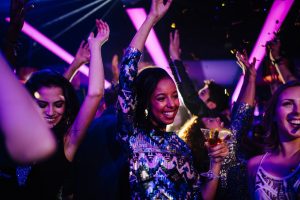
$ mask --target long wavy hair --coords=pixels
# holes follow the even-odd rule
[[[58,87],[62,89],[65,100],[65,111],[63,115],[62,119],[53,129],[56,134],[61,134],[61,136],[65,135],[70,127],[73,123],[79,111],[80,106],[77,97],[76,93],[73,87],[70,82],[57,72],[49,69],[45,69],[36,72],[32,74],[30,78],[25,85],[28,90],[34,98],[34,93],[38,91],[41,87]]]
[[[134,82],[134,87],[136,91],[137,101],[136,109],[135,114],[135,120],[134,120],[137,126],[142,128],[149,129],[147,130],[154,128],[150,120],[148,119],[152,117],[151,108],[152,110],[150,101],[151,97],[151,96],[156,88],[159,81],[166,78],[172,79],[169,75],[164,69],[157,67],[148,67],[140,71]],[[148,113],[144,113],[146,109]]]
[[[271,151],[277,149],[279,146],[279,138],[278,125],[276,121],[274,119],[277,114],[276,113],[276,109],[280,95],[287,89],[293,87],[300,87],[300,81],[291,81],[279,87],[275,92],[271,98],[266,108],[265,113],[263,117],[262,123],[261,136],[263,139],[263,146],[265,151]]]
[[[181,139],[185,141],[190,148],[192,152],[193,157],[194,165],[199,172],[203,172],[208,170],[209,162],[208,152],[207,149],[204,144],[205,140],[205,138],[202,132],[201,133],[201,128],[205,128],[205,127],[200,118],[196,116],[192,116],[181,128],[179,131],[178,135]]]

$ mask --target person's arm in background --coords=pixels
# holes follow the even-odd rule
[[[181,58],[180,40],[178,30],[175,30],[174,35],[171,32],[170,35],[169,54],[171,59],[170,65],[172,73],[174,77],[180,93],[182,96],[185,105],[192,114],[200,116],[203,114],[208,112],[208,109],[204,102],[200,99],[191,79],[186,71],[182,61]]]
[[[208,112],[208,109],[204,103],[199,97],[197,92],[195,89],[191,80],[186,72],[184,67],[180,58],[180,42],[178,30],[176,30],[173,37],[172,32],[170,35],[170,43],[169,50],[170,56],[172,60],[171,67],[172,72],[175,79],[184,102],[187,107],[193,114],[201,116],[204,112]],[[208,146],[208,151],[211,156],[211,169],[214,174],[219,174],[221,169],[221,164],[223,159],[228,153],[228,147],[224,144],[220,144],[219,146],[213,147]],[[218,185],[219,180],[218,178],[209,180],[202,185],[201,190],[202,195],[203,199],[214,199]]]
[[[28,1],[29,0],[11,0],[10,9],[10,20],[8,28],[5,36],[3,39],[3,54],[6,58],[6,59],[10,64],[13,68],[16,68],[18,51],[18,38],[21,32],[24,22],[25,15],[26,11],[30,8],[26,5]]]
[[[276,38],[271,41],[267,42],[266,49],[267,47],[268,56],[270,60],[275,67],[280,78],[283,83],[285,83],[289,81],[296,80],[296,78],[291,72],[289,69],[288,64],[288,59],[281,55],[281,43],[279,39],[277,38]]]
[[[241,102],[251,105],[249,106],[254,106],[255,91],[256,81],[256,70],[255,68],[256,58],[253,59],[252,63],[249,63],[248,58],[246,51],[241,52],[243,53],[237,52],[236,55],[237,61],[243,70],[244,74],[244,80],[240,93],[238,97],[237,102]]]
[[[39,113],[39,110],[36,103],[17,79],[10,69],[4,58],[0,54],[0,72],[1,76],[0,81],[0,128],[4,134],[5,142],[8,151],[13,160],[23,163],[27,163],[36,161],[45,158],[53,153],[56,147],[56,142],[54,137],[47,124]]]
[[[248,153],[242,150],[243,142],[244,138],[248,136],[247,135],[250,130],[252,123],[254,115],[255,100],[256,84],[256,70],[255,68],[256,58],[253,59],[252,63],[249,63],[247,52],[245,50],[242,52],[237,52],[236,55],[238,65],[242,68],[244,75],[244,79],[242,87],[239,95],[236,102],[235,101],[232,113],[231,129],[237,142],[236,145],[235,152],[238,158],[242,161],[248,157]]]
[[[108,39],[110,31],[109,27],[107,23],[100,20],[96,20],[96,24],[98,32],[96,36],[94,36],[94,33],[91,33],[88,39],[91,54],[89,76],[89,82],[87,95],[84,100],[79,112],[69,132],[65,138],[65,146],[64,144],[66,158],[70,161],[72,161],[77,150],[82,140],[86,133],[88,127],[94,117],[101,99],[104,94],[104,70],[101,52],[102,46]]]
[[[90,51],[88,42],[82,41],[77,51],[74,59],[64,74],[64,77],[70,81],[71,82],[73,78],[76,74],[78,70],[83,64],[87,64],[90,60]]]

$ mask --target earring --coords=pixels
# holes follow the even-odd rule
[[[147,107],[144,111],[145,116],[146,120],[148,118],[148,114],[149,114]]]

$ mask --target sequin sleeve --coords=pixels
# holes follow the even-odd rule
[[[136,96],[135,91],[133,87],[133,83],[138,71],[138,67],[137,67],[141,54],[141,53],[137,48],[128,47],[122,60],[121,65],[119,81],[118,104],[119,104],[118,109],[118,130],[119,134],[118,135],[119,139],[127,141],[128,135],[133,132],[133,115],[135,110],[136,102]]]
[[[224,159],[220,173],[221,178],[220,180],[221,188],[224,188],[223,189],[228,187],[228,174],[230,174],[232,169],[237,167],[241,165],[240,164],[244,162],[244,157],[241,157],[241,153],[239,152],[241,143],[241,137],[246,134],[250,128],[252,121],[254,108],[248,104],[244,103],[235,103],[234,107],[232,111],[232,119],[231,123],[230,128],[233,134],[232,137],[231,141],[233,141],[228,145],[229,151],[229,155]]]
[[[232,113],[232,118],[231,129],[236,140],[236,144],[235,149],[236,156],[239,161],[244,162],[245,160],[245,156],[243,153],[241,149],[242,142],[242,138],[246,136],[248,133],[251,127],[253,119],[254,113],[254,107],[246,103],[236,103],[235,108]]]

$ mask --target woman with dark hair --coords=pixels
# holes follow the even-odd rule
[[[129,175],[130,195],[131,199],[213,199],[218,181],[218,179],[211,179],[206,182],[201,184],[198,171],[194,169],[190,150],[186,144],[173,132],[166,132],[166,126],[173,122],[179,106],[178,96],[175,84],[170,76],[163,69],[157,68],[147,68],[138,73],[137,65],[147,37],[151,29],[167,11],[171,4],[171,0],[165,2],[162,0],[152,0],[150,12],[128,47],[122,60],[119,82],[120,86],[118,101],[120,107],[118,113],[118,138],[128,155]],[[228,153],[228,147],[223,143],[208,149],[212,159],[212,169],[214,173],[218,174],[220,169],[220,163]]]
[[[90,67],[89,86],[87,95],[81,107],[79,106],[75,92],[71,84],[62,75],[50,70],[43,70],[33,74],[26,84],[26,86],[38,104],[40,113],[54,133],[58,145],[57,150],[54,155],[43,161],[29,166],[18,166],[15,173],[12,177],[16,176],[19,188],[12,195],[19,195],[18,198],[33,199],[60,199],[62,187],[65,177],[70,169],[70,165],[91,121],[93,120],[98,105],[103,95],[104,89],[104,76],[102,59],[101,54],[101,47],[109,37],[109,28],[107,24],[100,20],[96,20],[96,25],[99,31],[95,37],[92,32],[88,39],[89,47],[91,54]]]
[[[249,160],[248,164],[249,186],[251,195],[253,199],[300,199],[300,115],[300,81],[291,81],[279,87],[272,97],[266,109],[262,124],[264,132],[262,134],[265,154],[254,157]]]

